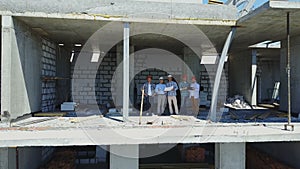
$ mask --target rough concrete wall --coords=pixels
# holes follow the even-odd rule
[[[56,63],[56,76],[62,79],[56,81],[56,105],[60,105],[62,103],[66,101],[70,101],[70,97],[71,85],[70,86],[71,80],[70,81],[71,71],[71,64],[70,62],[71,52],[70,50],[63,47],[59,47],[57,52]]]
[[[56,77],[56,47],[55,43],[53,43],[43,38],[42,43],[42,61],[41,63],[42,67],[41,74],[43,80],[42,81],[42,104],[41,108],[43,112],[45,112],[54,111],[55,107],[56,97],[56,81],[49,78],[53,78]]]
[[[284,143],[254,143],[250,145],[252,145],[256,148],[266,153],[277,160],[294,168],[300,168],[300,158],[299,154],[300,148],[300,142],[286,142]]]
[[[259,61],[258,69],[261,70],[259,74],[260,82],[260,84],[258,84],[258,92],[259,92],[258,96],[258,98],[259,96],[261,101],[271,98],[275,82],[280,82],[280,61],[276,59],[275,60],[261,61]]]
[[[5,67],[5,72],[2,72],[2,77],[6,72],[5,77],[5,85],[9,84],[9,91],[5,91],[5,94],[1,95],[6,98],[1,99],[7,99],[11,100],[4,105],[2,103],[1,111],[9,111],[11,114],[11,118],[15,118],[24,114],[41,110],[40,109],[40,93],[41,95],[40,71],[41,39],[33,33],[29,27],[14,18],[11,28],[9,28],[9,32],[4,32],[10,35],[11,39],[6,38],[2,45],[2,49],[6,49],[10,51],[6,51],[1,57],[11,57],[5,64],[12,66]]]
[[[19,165],[19,169],[38,169],[42,163],[42,147],[20,147],[22,148],[18,148],[18,155]]]
[[[300,88],[300,66],[299,68],[300,59],[299,55],[300,49],[300,36],[296,37],[292,37],[291,40],[291,92],[291,100],[292,100],[291,104],[292,108],[292,112],[296,113],[300,113],[300,104],[298,103],[300,99],[300,94],[299,96]],[[283,48],[281,49],[280,72],[281,85],[280,90],[280,110],[287,111],[287,83],[286,62],[286,41],[282,41]]]
[[[243,95],[245,99],[249,102],[251,101],[251,51],[247,51],[240,53],[236,53],[229,56],[229,66],[228,70],[229,76],[229,96],[239,95]]]

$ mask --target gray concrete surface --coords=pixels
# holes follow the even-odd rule
[[[241,169],[245,169],[246,167],[246,143],[219,143],[215,144],[215,168],[218,169],[234,169],[232,168]]]
[[[42,147],[21,147],[19,148],[18,149],[18,155],[19,169],[36,169],[40,167],[43,161],[42,160]]]
[[[245,100],[249,102],[251,102],[251,56],[251,50],[247,50],[245,51],[236,53],[232,53],[229,57],[229,71],[228,69],[229,75],[229,96],[240,95],[244,96]]]
[[[23,13],[26,15],[27,12],[58,13],[65,14],[77,13],[81,14],[100,15],[116,18],[140,18],[163,19],[184,19],[188,20],[194,18],[210,19],[221,20],[236,20],[237,18],[236,14],[237,10],[233,6],[221,5],[206,5],[198,3],[183,3],[168,1],[148,1],[146,4],[145,1],[133,0],[126,0],[128,1],[118,0],[113,1],[105,0],[100,1],[94,0],[90,0],[83,2],[79,0],[64,1],[56,0],[51,3],[45,0],[40,1],[28,0],[22,2],[14,0],[0,0],[0,11],[10,11],[14,13]]]
[[[121,169],[126,168],[135,169],[139,169],[139,145],[114,145],[110,146],[110,169]]]
[[[0,128],[0,147],[19,146],[55,146],[78,145],[107,145],[130,144],[152,144],[175,143],[225,143],[248,142],[264,142],[281,141],[285,142],[292,141],[300,141],[300,124],[294,122],[295,128],[295,132],[282,130],[284,123],[268,123],[264,124],[258,123],[208,123],[204,120],[200,120],[183,116],[184,120],[168,117],[156,117],[158,116],[144,117],[142,120],[142,125],[138,125],[138,116],[134,117],[130,117],[128,123],[124,123],[109,119],[96,116],[88,117],[66,118],[50,118],[38,123],[34,121],[42,118],[30,118],[26,120],[12,124],[14,126],[20,126],[10,128],[6,126]],[[154,125],[146,125],[146,121],[155,121]],[[121,119],[123,117],[114,117]]]
[[[41,41],[40,37],[31,32],[29,27],[20,22],[16,20],[12,20],[10,16],[3,17],[2,18],[2,26],[3,24],[2,33],[3,37],[2,42],[2,76],[1,83],[2,89],[1,98],[1,112],[7,111],[11,114],[11,118],[15,118],[24,114],[34,112],[40,110],[41,95],[40,66],[41,45]]]

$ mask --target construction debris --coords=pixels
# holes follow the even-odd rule
[[[252,109],[252,106],[245,101],[243,96],[238,95],[234,95],[236,96],[227,99],[225,104],[223,104],[227,107],[235,109]]]

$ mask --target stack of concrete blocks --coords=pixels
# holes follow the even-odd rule
[[[114,53],[108,53],[103,59],[100,65],[97,73],[96,82],[96,95],[97,103],[99,104],[103,104],[108,103],[112,101],[112,92],[114,92],[110,90],[114,90],[111,86],[113,76],[115,72],[117,64],[116,61],[116,54]]]
[[[211,101],[213,89],[217,67],[217,65],[201,65],[200,75],[200,79],[199,81],[200,85],[204,88],[204,93],[205,91],[208,95],[206,100]],[[229,86],[228,82],[228,64],[225,64],[224,67],[220,82],[220,84],[218,94],[218,104],[223,104],[228,95]]]
[[[79,66],[74,71],[74,67],[76,63],[76,59],[72,62],[71,71],[73,81],[72,88],[72,97],[74,102],[81,104],[89,105],[98,104],[98,105],[103,104],[109,103],[112,99],[111,88],[111,84],[112,78],[116,68],[116,54],[112,52],[107,54],[103,59],[99,65],[98,70],[96,70],[94,70],[93,66],[84,68]],[[79,83],[74,83],[74,81],[78,81]],[[95,77],[95,71],[97,72]],[[84,83],[80,83],[81,81]]]
[[[42,43],[42,79],[44,79],[42,82],[42,112],[47,112],[54,111],[55,107],[56,97],[56,81],[54,80],[45,80],[45,78],[54,78],[56,75],[56,44],[49,41],[43,38]]]

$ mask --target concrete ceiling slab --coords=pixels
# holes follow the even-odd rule
[[[41,35],[45,36],[49,39],[51,39],[58,43],[63,43],[71,45],[76,43],[80,43],[84,44],[95,32],[101,29],[106,25],[110,23],[109,21],[90,20],[74,19],[52,18],[26,17],[14,17],[20,20],[26,24],[34,30],[40,30],[37,32],[46,32]],[[231,28],[229,26],[203,25],[187,25],[173,24],[151,23],[132,23],[131,31],[135,31],[139,29],[148,29],[149,32],[158,31],[168,32],[171,35],[175,35],[178,37],[183,37],[194,44],[198,41],[209,41],[209,47],[215,47],[216,51],[220,52],[227,35]],[[157,35],[145,34],[142,36],[136,36],[132,37],[131,43],[139,49],[154,47],[166,49],[176,54],[182,54],[184,44],[177,40],[172,39],[163,35]],[[178,29],[179,26],[185,26],[189,29],[198,29],[198,33],[201,34],[200,39],[195,39],[195,32],[181,31],[185,29]],[[122,37],[123,30],[118,27],[116,30],[108,30],[114,34],[120,34]],[[118,22],[121,24],[123,22]]]
[[[232,51],[238,51],[246,49],[251,45],[267,40],[276,41],[284,40],[286,37],[286,18],[287,12],[290,12],[290,20],[291,36],[300,36],[300,2],[290,2],[286,1],[284,2],[274,1],[270,1],[265,4],[259,8],[255,10],[249,14],[239,19],[237,23],[238,27],[236,35],[234,39],[232,47]]]

